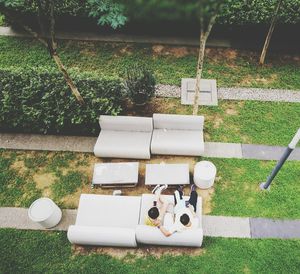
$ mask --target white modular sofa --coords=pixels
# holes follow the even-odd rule
[[[201,197],[198,198],[197,211],[197,215],[199,219],[199,229],[189,230],[179,233],[175,233],[169,237],[165,237],[157,228],[144,225],[145,219],[148,211],[152,204],[154,198],[154,194],[145,194],[141,196],[121,196],[82,194],[80,199],[76,221],[75,225],[69,227],[67,235],[70,242],[74,244],[87,245],[113,246],[130,247],[135,247],[140,244],[200,247],[203,241],[202,218],[202,202]],[[162,195],[171,202],[173,202],[173,195]],[[171,225],[169,217],[169,222],[166,226]],[[171,213],[166,213],[170,217]]]
[[[151,145],[151,154],[174,155],[182,155],[199,156],[203,154],[204,150],[204,139],[203,134],[204,120],[204,116],[181,115],[159,114],[153,114],[153,120],[154,128]]]
[[[153,128],[152,118],[124,116],[112,116],[100,115],[99,121],[101,130],[94,148],[94,154],[98,157],[121,158],[146,159],[150,159],[150,145]]]

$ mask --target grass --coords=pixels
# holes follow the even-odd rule
[[[259,184],[265,180],[275,166],[276,162],[272,161],[245,160],[237,159],[208,159],[216,165],[217,169],[217,179],[214,187],[215,191],[212,198],[212,215],[239,216],[264,217],[295,219],[300,219],[300,190],[299,186],[300,174],[300,162],[296,161],[287,161],[272,183],[271,192],[264,192],[259,189]]]
[[[206,141],[223,142],[228,142],[256,144],[281,145],[286,146],[299,128],[300,120],[300,104],[294,103],[261,102],[255,101],[223,101],[221,100],[218,107],[200,107],[199,115],[205,115],[205,127],[204,132]],[[132,111],[127,111],[123,114],[143,115],[150,116],[154,113],[192,114],[192,106],[182,106],[179,99],[155,99],[147,109],[137,113],[136,109]]]
[[[195,77],[195,72],[197,57],[197,50],[194,48],[158,46],[152,46],[140,44],[131,44],[115,43],[109,44],[96,42],[60,41],[59,46],[59,52],[65,65],[69,68],[76,68],[82,71],[94,71],[100,74],[113,75],[124,75],[125,68],[130,67],[135,63],[143,61],[154,71],[159,83],[180,85],[181,78],[188,77]],[[299,56],[269,56],[266,66],[262,67],[257,65],[258,53],[228,49],[209,49],[207,52],[203,75],[204,78],[217,78],[219,86],[228,87],[240,86],[247,87],[279,88],[294,89],[300,89]],[[0,37],[0,68],[14,66],[22,67],[35,66],[55,67],[46,49],[33,39],[27,39],[7,37]]]
[[[0,26],[6,26],[5,21],[5,19],[4,14],[3,16],[0,12]]]
[[[119,273],[222,273],[299,273],[300,265],[300,240],[264,240],[242,239],[210,238],[204,238],[203,253],[198,256],[189,256],[185,255],[177,256],[165,255],[159,258],[152,256],[136,257],[128,255],[121,259],[118,259],[105,254],[98,254],[92,251],[84,255],[73,252],[71,245],[68,241],[64,232],[48,232],[24,231],[9,229],[1,229],[0,232],[0,273],[7,273]]]
[[[94,164],[102,161],[91,154],[75,153],[68,153],[9,151],[0,151],[0,206],[21,206],[28,207],[36,199],[42,196],[50,197],[63,208],[77,208],[81,193],[106,194],[111,194],[113,189],[90,188]],[[235,216],[270,217],[279,218],[300,219],[300,189],[298,184],[300,176],[300,165],[298,161],[288,161],[284,166],[272,184],[272,192],[263,192],[259,190],[259,183],[265,180],[275,165],[275,161],[267,161],[232,159],[215,159],[210,159],[217,167],[218,172],[214,188],[209,191],[207,195],[203,194],[205,214]],[[142,184],[135,188],[124,189],[124,195],[138,195],[151,191]],[[177,157],[174,162],[188,162],[187,158]],[[29,159],[36,159],[35,165],[25,166]],[[143,182],[142,175],[142,169],[147,161],[140,161],[141,167],[141,182]],[[173,190],[169,189],[167,194],[172,194]],[[160,159],[167,162],[171,160],[170,159]]]

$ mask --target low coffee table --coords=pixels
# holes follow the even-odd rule
[[[146,166],[145,181],[145,185],[155,185],[159,184],[178,185],[186,185],[190,184],[189,168],[189,164],[147,164]]]
[[[124,163],[103,163],[95,164],[94,168],[94,172],[92,182],[92,189],[96,185],[103,187],[114,187],[116,186],[120,187],[124,186],[129,187],[133,187],[137,185],[138,181],[138,177],[139,163],[137,162],[128,162]]]

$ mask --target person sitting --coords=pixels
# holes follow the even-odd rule
[[[161,192],[166,189],[167,189],[168,185],[164,184],[166,185],[158,185],[153,189],[152,193],[155,194],[155,198],[153,202],[153,207],[152,207],[148,210],[148,214],[146,218],[145,223],[146,225],[158,227],[162,224],[167,208],[169,204],[161,195]]]
[[[183,194],[182,187],[175,191],[174,196],[174,200],[175,204],[174,211],[175,220],[173,224],[167,228],[163,226],[157,226],[166,237],[172,236],[171,235],[176,232],[181,232],[187,229],[194,229],[198,228],[199,224],[199,220],[196,215],[196,212],[198,195],[196,191],[196,186],[193,184],[191,187],[191,189],[189,201],[185,201],[183,198]]]

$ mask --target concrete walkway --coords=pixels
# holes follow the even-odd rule
[[[273,89],[251,88],[246,88],[238,87],[228,88],[218,87],[217,94],[218,99],[227,100],[246,100],[272,102],[281,102],[300,103],[300,90]],[[156,96],[160,97],[181,98],[181,87],[173,85],[167,85],[159,84],[156,88]]]
[[[300,220],[277,220],[261,218],[247,218],[204,215],[203,218],[203,226],[204,236],[234,238],[272,238],[289,239],[300,238]],[[39,225],[29,220],[26,208],[17,208],[8,207],[4,208],[0,208],[0,228],[9,228],[33,230],[46,230]],[[70,225],[75,224],[76,218],[77,210],[69,210],[65,209],[63,212],[63,217],[60,223],[55,227],[47,230],[62,231],[66,231]]]
[[[96,137],[61,136],[49,135],[21,134],[12,134],[0,133],[0,148],[6,149],[29,150],[54,151],[68,151],[89,153],[93,153],[93,149],[96,142]],[[229,143],[207,142],[206,141],[204,155],[205,157],[224,158],[254,159],[261,160],[278,160],[284,152],[285,147],[276,146]],[[300,160],[300,148],[296,148],[289,157],[289,160]]]
[[[195,39],[178,37],[165,37],[143,36],[139,35],[119,34],[104,34],[88,32],[68,32],[56,31],[56,39],[69,40],[97,41],[104,42],[115,42],[132,43],[155,44],[162,44],[178,46],[199,46],[199,39]],[[32,38],[32,36],[26,32],[18,30],[13,29],[10,27],[0,27],[0,36],[25,37]],[[227,40],[215,39],[209,39],[207,43],[208,47],[218,47],[227,48],[231,47],[231,43]]]

